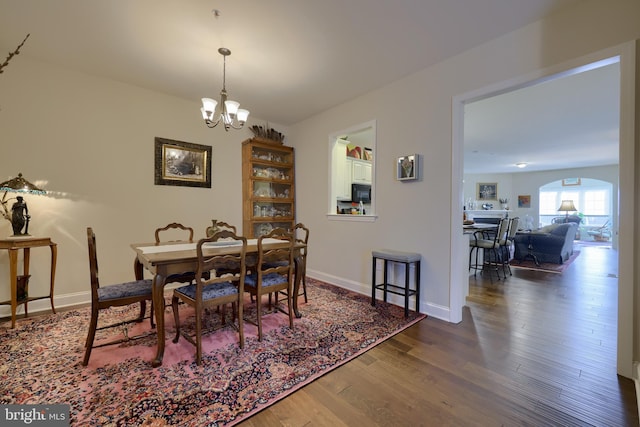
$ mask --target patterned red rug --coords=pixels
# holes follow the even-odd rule
[[[199,367],[194,362],[195,348],[183,338],[175,345],[171,340],[175,332],[173,317],[169,306],[165,312],[167,336],[163,366],[153,369],[149,363],[155,354],[156,334],[120,345],[94,349],[88,367],[81,366],[89,318],[89,308],[19,320],[15,329],[10,329],[10,322],[0,323],[0,404],[70,404],[71,425],[84,426],[113,425],[124,426],[143,425],[219,426],[236,424],[422,319],[424,315],[411,312],[408,319],[404,318],[403,308],[380,302],[372,308],[369,298],[310,278],[307,283],[309,302],[299,304],[303,317],[295,320],[294,331],[289,329],[287,316],[279,312],[264,316],[262,342],[257,342],[257,328],[245,322],[245,349],[238,349],[236,331],[227,325],[205,337],[203,345],[203,363]],[[137,308],[110,309],[105,321],[135,317]],[[148,320],[125,331],[130,336],[150,331]],[[193,326],[193,313],[181,305],[180,310],[185,327]],[[218,313],[211,313],[209,327],[220,327]],[[123,330],[100,334],[99,340],[109,340]],[[254,314],[253,305],[247,305],[248,317]]]
[[[513,267],[531,270],[545,271],[546,272],[561,273],[565,271],[578,256],[581,252],[578,250],[574,250],[573,254],[569,258],[569,259],[562,264],[543,262],[536,265],[532,259],[529,259],[521,261],[517,260],[513,260],[510,262],[510,266]]]

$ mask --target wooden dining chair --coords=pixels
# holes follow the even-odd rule
[[[184,242],[193,243],[194,232],[193,228],[184,225],[179,223],[173,222],[161,228],[157,228],[155,231],[155,242],[158,244],[162,242]],[[169,276],[166,280],[166,283],[193,283],[195,276],[195,272],[184,272]],[[176,240],[176,236],[181,238]],[[172,236],[168,238],[165,236]]]
[[[306,304],[308,302],[306,284],[306,269],[308,246],[309,233],[309,229],[305,225],[301,223],[297,223],[294,227],[294,233],[296,237],[296,243],[300,243],[304,244],[304,248],[296,249],[296,257],[298,258],[300,271],[299,273],[301,278],[302,289],[299,295],[303,295]]]
[[[92,228],[88,227],[87,232],[91,290],[91,316],[87,338],[85,344],[85,352],[82,365],[87,366],[93,348],[101,347],[107,345],[116,344],[140,337],[128,337],[95,346],[94,342],[96,331],[119,326],[134,322],[141,322],[144,318],[146,310],[146,300],[152,301],[152,281],[148,279],[139,280],[106,286],[100,286],[98,270],[98,264],[96,242],[96,238]],[[140,302],[140,312],[137,318],[123,321],[97,328],[99,311],[112,307],[131,305]],[[154,328],[153,305],[150,316],[150,325]]]
[[[293,329],[292,293],[294,276],[294,249],[295,238],[293,234],[282,228],[275,228],[270,233],[260,236],[257,241],[258,253],[256,264],[250,274],[245,275],[245,290],[255,297],[256,309],[256,320],[244,319],[258,327],[258,339],[262,341],[262,296],[284,291],[287,299],[288,311],[281,310],[276,303],[275,309],[288,313],[290,328]],[[265,247],[264,239],[277,239],[287,244],[281,247],[269,249]]]
[[[230,224],[224,221],[212,220],[212,226],[206,228],[206,233],[207,237],[209,237],[215,233],[217,231],[225,230],[230,231],[231,231],[235,234],[237,234],[237,230],[236,226]]]
[[[297,264],[296,269],[300,269],[295,273],[300,275],[301,287],[298,296],[303,296],[306,304],[308,301],[306,286],[306,268],[308,244],[309,230],[303,223],[298,223],[293,227],[293,231],[295,238],[295,244],[304,244],[303,247],[294,249],[294,259]],[[280,291],[279,294],[283,296],[285,291]],[[278,301],[276,293],[276,305]]]
[[[176,335],[172,342],[177,343],[181,335],[196,347],[196,363],[200,366],[202,357],[202,317],[206,308],[225,305],[231,303],[234,307],[234,319],[237,319],[237,328],[239,335],[239,347],[244,348],[243,315],[243,304],[245,273],[245,260],[247,241],[245,237],[239,236],[230,231],[222,230],[207,238],[198,241],[196,249],[198,262],[195,277],[195,284],[191,284],[174,289],[173,293],[172,304],[176,328]],[[194,307],[196,324],[195,335],[191,335],[181,330],[178,303],[181,301],[190,306]],[[242,247],[240,253],[228,254],[207,254],[207,243],[216,242],[223,239],[237,241]],[[213,272],[225,268],[230,265],[239,265],[240,269],[238,273],[213,274]]]
[[[161,228],[157,228],[155,231],[155,239],[156,243],[167,242],[185,241],[189,242],[193,242],[194,232],[193,228],[184,225],[179,223],[173,222]],[[161,239],[165,235],[171,234],[172,238],[168,239]],[[174,239],[175,235],[181,237],[180,239]],[[183,237],[187,237],[186,239]]]

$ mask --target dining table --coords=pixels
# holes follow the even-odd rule
[[[157,350],[155,358],[150,362],[154,368],[162,365],[165,343],[164,312],[165,308],[164,291],[167,279],[171,275],[196,271],[198,262],[195,242],[173,241],[174,242],[148,243],[136,243],[129,245],[136,253],[134,264],[134,272],[137,281],[143,279],[145,268],[153,275],[152,282],[152,296],[157,333]],[[307,246],[301,242],[297,242],[293,245],[296,256],[294,256],[295,270],[294,286],[292,298],[293,309],[296,317],[301,318],[297,303],[303,267],[304,258],[296,255]],[[241,243],[234,241],[207,242],[203,247],[203,255],[234,254],[241,252]],[[258,249],[258,239],[247,239],[246,255],[247,259],[247,268],[257,259]],[[263,241],[263,249],[273,249],[286,246],[288,242],[266,237]]]

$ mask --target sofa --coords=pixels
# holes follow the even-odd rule
[[[518,233],[514,238],[514,244],[515,248],[514,257],[515,260],[523,260],[530,254],[535,256],[540,263],[544,262],[561,264],[568,260],[573,253],[573,242],[575,238],[578,226],[575,222],[568,222],[570,223],[554,224],[526,233]]]

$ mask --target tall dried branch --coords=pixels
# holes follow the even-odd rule
[[[5,63],[0,64],[0,74],[3,73],[3,68],[6,67],[13,56],[19,54],[20,48],[23,46],[27,39],[30,35],[30,32],[24,39],[20,45],[18,46],[14,52],[9,53],[9,55],[4,62]]]

